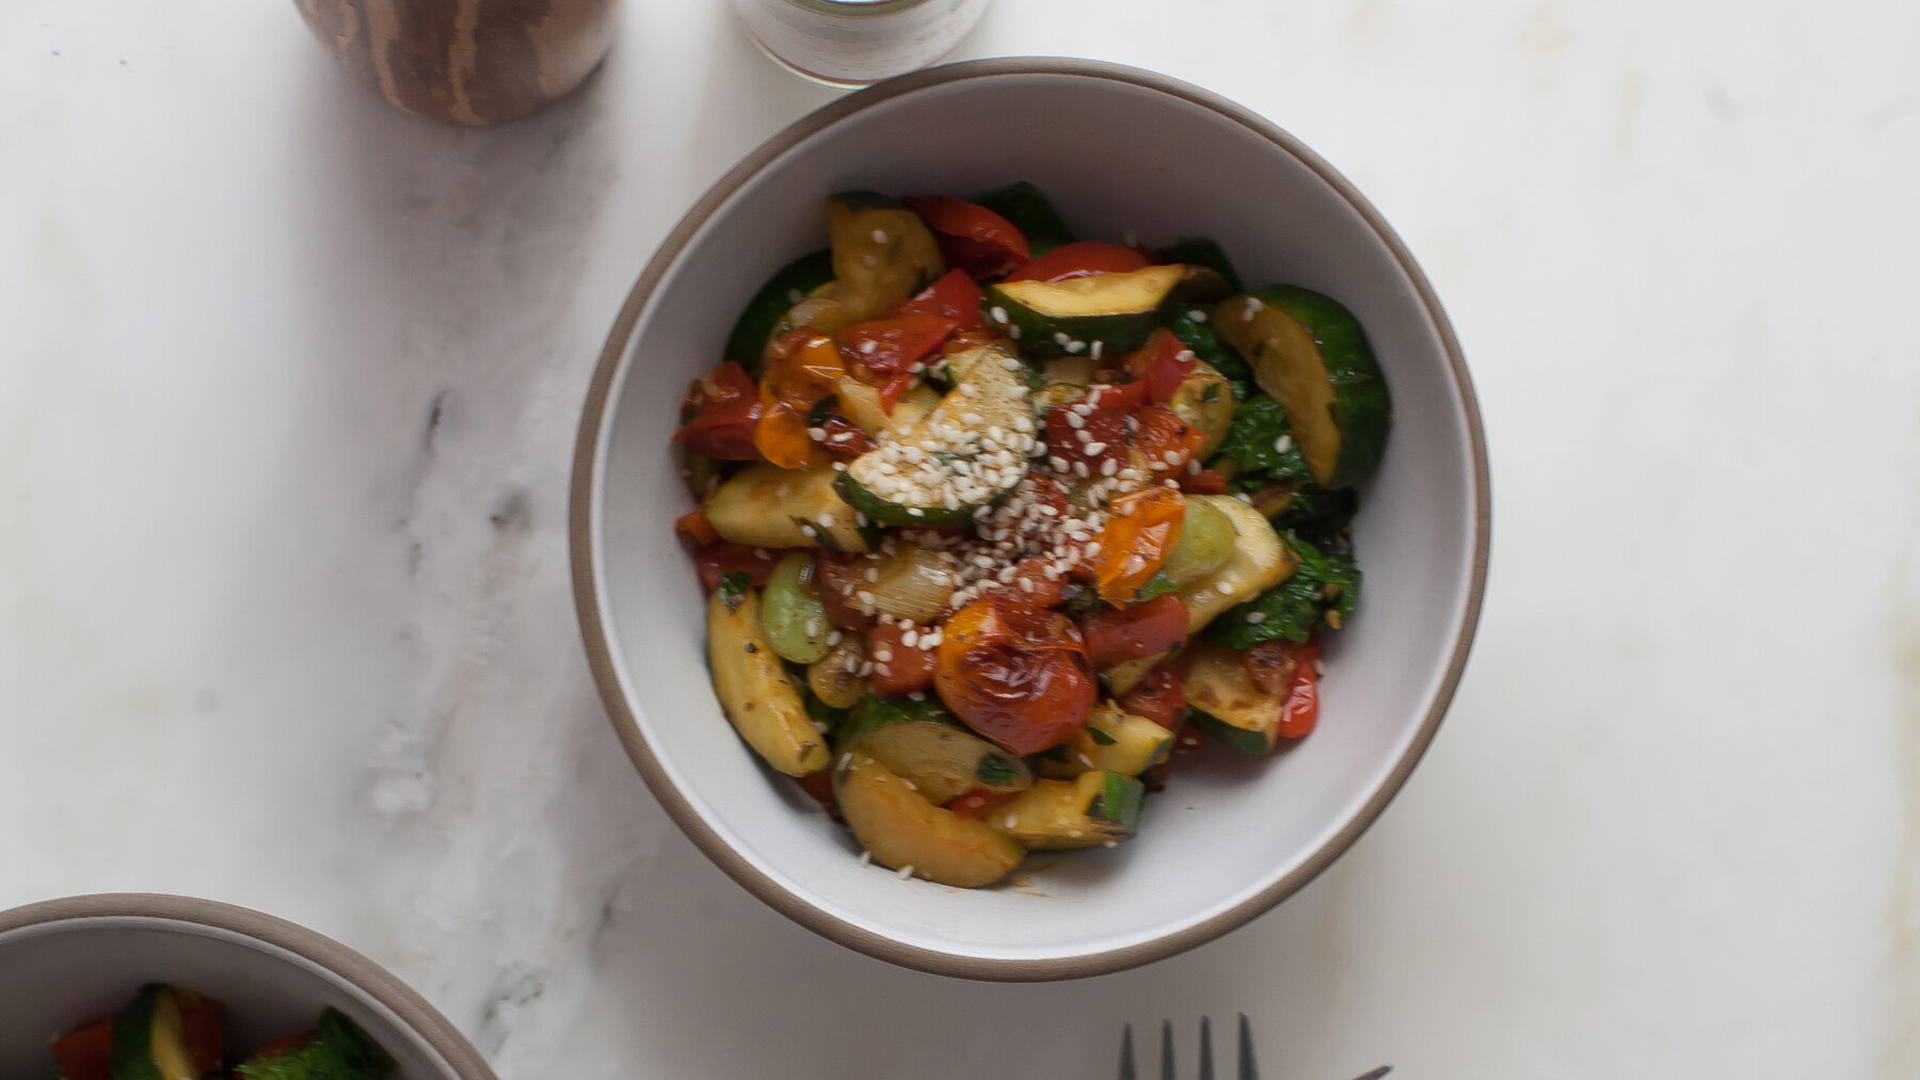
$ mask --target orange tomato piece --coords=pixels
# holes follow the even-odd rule
[[[1115,501],[1112,516],[1098,537],[1098,551],[1091,561],[1097,595],[1115,605],[1132,602],[1142,588],[1159,572],[1179,538],[1186,508],[1184,495],[1162,486],[1139,491]]]

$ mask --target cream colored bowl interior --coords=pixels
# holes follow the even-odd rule
[[[1013,63],[968,65],[852,111],[779,152],[712,207],[679,247],[671,239],[651,272],[660,271],[602,402],[590,400],[576,526],[587,638],[617,722],[663,800],[715,860],[771,903],[818,930],[888,959],[960,974],[1023,978],[1087,973],[1159,956],[1239,924],[1307,880],[1372,819],[1423,749],[1456,678],[1478,606],[1476,558],[1484,556],[1485,493],[1477,484],[1472,394],[1449,352],[1450,336],[1411,264],[1325,167],[1275,142],[1285,137],[1218,102],[1182,96],[1090,64],[1023,72]],[[1365,325],[1390,385],[1398,415],[1387,454],[1355,527],[1366,586],[1357,616],[1328,650],[1322,725],[1297,750],[1258,762],[1216,755],[1149,801],[1137,839],[1117,848],[1028,861],[1033,887],[968,891],[905,880],[857,863],[858,847],[787,782],[761,768],[718,711],[705,671],[702,592],[670,526],[691,504],[669,460],[668,442],[688,379],[712,364],[741,305],[775,267],[825,243],[823,199],[838,189],[970,195],[1021,178],[1039,184],[1082,238],[1167,242],[1186,235],[1218,238],[1251,286],[1284,281],[1322,290],[1345,302]]]

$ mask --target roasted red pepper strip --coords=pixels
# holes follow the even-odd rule
[[[754,460],[762,457],[754,442],[754,434],[761,415],[761,401],[754,381],[737,362],[727,361],[693,381],[682,407],[681,425],[674,435],[674,440],[686,442],[693,450],[721,460]]]
[[[1128,413],[1147,401],[1147,389],[1143,383],[1134,382],[1121,384],[1105,384],[1097,383],[1091,386],[1082,401],[1095,408],[1114,409]]]
[[[1084,413],[1075,412],[1076,403],[1055,407],[1048,413],[1045,424],[1046,439],[1050,457],[1059,459],[1078,476],[1085,477],[1110,476],[1128,464],[1128,433],[1123,410],[1091,408]]]
[[[1104,669],[1169,651],[1187,640],[1188,614],[1178,595],[1166,594],[1147,601],[1118,608],[1105,607],[1082,619],[1081,628],[1087,642],[1088,654],[1096,669]]]
[[[62,1076],[67,1080],[111,1080],[114,1017],[109,1016],[79,1027],[56,1040],[52,1049]]]
[[[1196,368],[1197,360],[1193,353],[1168,330],[1162,328],[1154,331],[1145,346],[1123,358],[1121,367],[1137,382],[1143,385],[1146,392],[1146,400],[1154,404],[1164,404],[1171,398],[1185,379]]]
[[[955,334],[969,334],[987,329],[980,314],[982,295],[979,287],[965,271],[957,268],[949,271],[924,290],[901,305],[893,315],[919,314],[944,318],[954,322]]]
[[[875,693],[881,696],[893,696],[926,689],[933,684],[937,656],[933,650],[903,644],[903,635],[910,630],[916,630],[916,637],[927,630],[900,623],[877,623],[867,633],[868,656],[873,666],[870,678]]]
[[[941,316],[914,312],[854,325],[843,330],[837,338],[847,363],[865,381],[879,386],[883,405],[890,411],[900,395],[920,376],[925,358],[932,354],[955,329],[955,321]]]
[[[1107,273],[1125,273],[1141,269],[1148,265],[1147,259],[1137,251],[1116,245],[1097,242],[1081,241],[1062,245],[1024,264],[1005,278],[1008,282],[1031,280],[1052,282]]]
[[[1298,663],[1292,677],[1277,733],[1281,738],[1295,739],[1302,738],[1312,731],[1317,721],[1319,702],[1317,689],[1319,654],[1318,641],[1311,639],[1297,651]]]
[[[905,197],[901,201],[923,220],[935,234],[943,256],[948,263],[964,270],[977,280],[996,277],[1028,261],[1031,253],[1027,240],[1017,227],[1000,215],[982,206],[946,196]]]

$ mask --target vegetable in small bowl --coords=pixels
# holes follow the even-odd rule
[[[204,900],[146,893],[66,897],[0,913],[0,1069],[0,1077],[60,1077],[64,1080],[202,1080],[229,1075],[247,1080],[494,1080],[492,1072],[466,1039],[428,1003],[364,957],[316,933],[257,912]]]

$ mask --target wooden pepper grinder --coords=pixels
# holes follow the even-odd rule
[[[294,0],[318,39],[350,73],[401,109],[432,120],[467,125],[499,124],[531,114],[573,91],[600,62],[612,41],[614,0]]]

